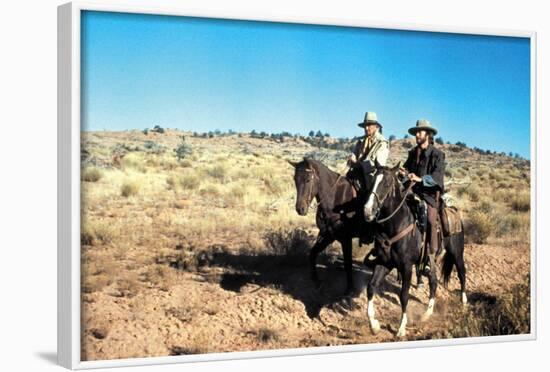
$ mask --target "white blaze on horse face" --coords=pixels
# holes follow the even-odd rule
[[[374,210],[373,212],[375,194],[379,185],[382,180],[384,174],[380,174],[376,176],[375,181],[373,188],[373,190],[371,193],[365,206],[365,216],[368,221],[372,221],[374,218]]]

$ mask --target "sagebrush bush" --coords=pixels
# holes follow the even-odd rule
[[[102,177],[103,175],[100,169],[93,167],[91,168],[86,168],[82,171],[81,178],[83,181],[88,182],[95,182],[99,181]]]
[[[527,214],[511,213],[507,213],[502,215],[495,217],[496,232],[496,236],[500,237],[508,235],[512,235],[516,237],[521,236],[521,234],[529,233],[530,221],[530,216]]]
[[[200,183],[200,179],[196,174],[192,173],[188,173],[181,175],[179,178],[179,185],[183,188],[187,190],[193,190],[199,187]]]
[[[139,184],[135,181],[125,181],[121,186],[121,195],[125,197],[133,196],[134,195],[138,194],[140,188]]]
[[[264,240],[269,252],[276,256],[280,256],[284,259],[288,260],[288,263],[302,264],[306,262],[309,252],[310,244],[308,235],[304,230],[298,229],[279,229],[277,230],[268,231],[264,236]]]
[[[206,174],[211,177],[220,181],[225,181],[227,176],[227,172],[226,168],[222,165],[215,165],[211,167],[210,167],[205,170]]]
[[[510,201],[510,206],[514,211],[519,212],[526,212],[530,211],[530,193],[528,192],[519,192],[521,193],[516,193],[511,196]]]
[[[115,236],[115,230],[112,224],[102,221],[83,221],[81,225],[81,245],[89,245],[91,246],[99,244],[106,244],[112,242]]]
[[[485,243],[490,235],[494,230],[495,226],[492,214],[490,214],[478,209],[472,211],[469,215],[468,223],[467,224],[466,237],[475,243],[480,244]]]
[[[530,302],[530,281],[527,275],[521,283],[514,286],[508,291],[497,297],[493,297],[487,296],[476,303],[472,304],[469,308],[458,310],[454,317],[455,321],[450,330],[451,337],[472,337],[502,335],[521,334],[526,334],[530,332],[531,319]]]

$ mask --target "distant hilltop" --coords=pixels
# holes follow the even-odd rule
[[[155,125],[154,127],[141,130],[131,129],[120,132],[125,133],[136,133],[140,132],[149,137],[156,137],[160,135],[165,135],[169,137],[175,135],[182,135],[193,138],[220,138],[229,137],[262,139],[280,143],[301,141],[315,147],[350,152],[360,136],[350,138],[346,137],[333,137],[329,133],[325,132],[311,130],[307,135],[298,134],[293,134],[287,131],[275,132],[270,133],[263,131],[237,132],[233,130],[222,131],[218,129],[206,132],[201,132],[185,131],[178,129],[172,129],[164,128],[159,125]],[[459,141],[452,143],[443,139],[443,137],[436,137],[435,141],[437,145],[446,152],[459,153],[466,155],[471,154],[485,155],[496,158],[495,160],[506,158],[512,158],[517,160],[519,164],[530,166],[530,160],[523,158],[520,154],[512,152],[495,151],[488,149],[483,149],[476,147],[469,147],[465,142]],[[393,134],[388,136],[392,150],[402,151],[402,149],[407,150],[415,146],[414,138],[408,135],[399,138]]]

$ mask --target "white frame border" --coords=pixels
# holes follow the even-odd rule
[[[70,369],[85,369],[207,361],[213,361],[350,352],[474,344],[514,341],[537,340],[536,265],[537,238],[536,234],[537,216],[537,166],[536,151],[537,147],[536,98],[536,32],[526,31],[451,27],[415,24],[377,22],[355,19],[347,19],[291,17],[279,17],[260,13],[200,11],[194,9],[172,8],[157,5],[145,6],[112,3],[107,4],[80,2],[72,2],[58,7],[58,221],[58,317],[57,321],[58,337],[58,364]],[[385,343],[237,352],[93,361],[81,361],[80,306],[80,127],[80,15],[83,10],[228,19],[325,25],[379,28],[386,29],[500,36],[524,37],[530,39],[531,55],[531,233],[531,334],[437,340],[410,341]]]

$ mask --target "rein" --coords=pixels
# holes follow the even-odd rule
[[[312,195],[313,191],[313,182],[311,182],[308,194],[308,196],[307,200],[309,200],[309,205],[313,199],[314,195]],[[305,171],[308,172],[312,172],[314,177],[312,178],[317,179],[318,183],[320,183],[320,179],[314,169],[310,169],[306,168]],[[331,186],[328,191],[332,191],[332,190],[336,185],[342,177],[342,176],[343,175],[339,174],[336,180]],[[317,201],[317,206],[321,204],[322,204],[323,200],[319,197]]]
[[[409,192],[412,188],[414,186],[415,182],[411,181],[409,185],[405,191],[404,194],[403,198],[397,208],[388,216],[381,219],[377,219],[379,218],[377,217],[375,222],[380,224],[385,222],[392,218],[399,210],[403,205],[406,199]],[[382,205],[378,196],[374,191],[373,193],[378,201],[379,205]]]
[[[381,245],[386,252],[389,251],[392,245],[406,236],[414,230],[415,223],[413,222],[406,227],[395,235],[392,238],[388,239],[383,236],[377,235],[375,238]],[[411,190],[415,182],[411,181],[409,185],[405,191],[403,198],[397,208],[388,216],[380,220],[377,218],[375,222],[379,224],[387,221],[390,219],[400,210],[404,203],[410,190]],[[380,207],[381,205],[378,197],[375,192],[374,194],[378,199]],[[384,199],[384,202],[387,197]]]

